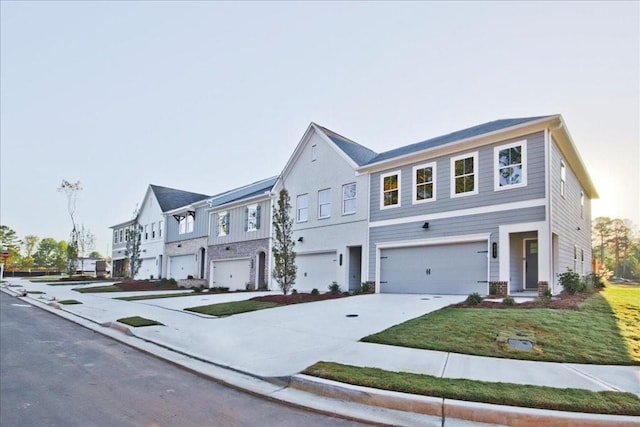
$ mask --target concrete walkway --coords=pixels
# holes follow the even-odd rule
[[[266,293],[199,294],[193,296],[135,301],[122,301],[113,298],[136,293],[82,294],[72,290],[78,285],[54,286],[9,278],[10,286],[3,286],[3,290],[16,293],[23,289],[44,294],[30,293],[26,300],[59,307],[58,311],[101,325],[113,325],[118,318],[140,316],[161,322],[164,326],[137,328],[118,327],[138,338],[171,350],[175,353],[260,378],[300,378],[301,385],[313,380],[297,374],[317,361],[330,361],[359,366],[375,367],[391,371],[411,372],[453,378],[465,378],[485,381],[540,385],[561,388],[578,388],[596,391],[608,390],[630,392],[640,396],[640,368],[636,366],[608,366],[539,362],[492,358],[389,346],[359,342],[361,338],[413,318],[463,300],[465,296],[371,294],[347,298],[287,306],[219,318],[186,312],[183,308],[246,299]],[[607,420],[640,425],[638,417],[604,417]],[[54,302],[72,298],[83,303],[74,305],[59,305]],[[327,395],[326,388],[322,388],[316,392]],[[593,421],[599,416],[586,416]],[[486,418],[479,421],[495,420]]]

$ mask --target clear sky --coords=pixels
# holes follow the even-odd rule
[[[76,219],[98,237],[97,251],[110,254],[110,226],[129,219],[150,183],[206,194],[214,194],[280,173],[311,120],[380,152],[499,118],[562,114],[601,197],[593,203],[594,215],[628,218],[640,225],[640,2],[198,2],[107,2],[1,1],[1,166],[0,222],[19,233],[67,240],[71,227],[64,195],[56,191],[62,180],[81,181],[84,188],[78,197]]]

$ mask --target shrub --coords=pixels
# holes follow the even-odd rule
[[[194,292],[198,293],[202,292],[202,287],[198,286],[199,287],[194,287],[192,288]]]
[[[470,305],[476,305],[480,304],[483,300],[482,296],[480,296],[480,294],[476,292],[470,294],[465,301],[465,304]]]
[[[340,287],[336,281],[333,281],[332,283],[328,288],[331,293],[336,294],[341,293],[341,291]]]
[[[297,295],[298,292],[297,289],[296,290],[295,288],[291,290],[291,294],[293,295]]]
[[[604,282],[601,276],[595,273],[591,273],[587,275],[584,278],[585,283],[587,283],[587,288],[594,289],[600,289],[604,288]]]
[[[569,269],[565,272],[560,274],[559,277],[560,282],[563,287],[564,291],[570,294],[575,294],[581,292],[585,290],[585,283],[581,280],[579,275],[571,270]]]
[[[363,282],[361,286],[361,292],[364,293],[369,293],[370,291],[370,287],[368,282]]]
[[[311,295],[318,295],[319,293],[318,289],[317,288],[313,288],[311,292]]]
[[[169,284],[174,285],[178,284],[177,283],[175,279],[173,278],[171,278],[167,281],[169,281]]]
[[[489,295],[496,295],[498,291],[498,284],[495,282],[490,282],[489,287]]]
[[[511,306],[515,305],[515,301],[513,297],[509,296],[507,296],[502,300],[502,304],[509,306]]]

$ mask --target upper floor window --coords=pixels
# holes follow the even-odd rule
[[[128,241],[130,237],[130,231],[128,227],[126,230],[125,228],[125,241]]]
[[[566,195],[566,166],[564,162],[565,161],[561,161],[560,170],[560,192],[561,196],[565,197]]]
[[[423,165],[415,166],[413,169],[413,203],[421,203],[435,200],[435,186],[436,166],[435,162]]]
[[[187,222],[186,217],[181,215],[178,220],[178,233],[181,234],[185,234],[186,232],[186,226]]]
[[[381,175],[381,209],[400,206],[400,186],[401,180],[400,175],[400,171],[393,172]]]
[[[114,229],[113,233],[114,235],[114,244],[117,244],[118,242],[118,230]]]
[[[585,199],[584,191],[581,191],[580,196],[580,212],[581,218],[584,218]]]
[[[256,204],[248,206],[244,208],[245,215],[245,222],[244,220],[245,227],[245,231],[254,231],[260,229],[260,211],[261,206]]]
[[[352,214],[356,212],[356,183],[351,183],[349,184],[343,185],[342,190],[342,196],[343,194],[342,203],[342,214]]]
[[[526,186],[527,182],[526,169],[526,140],[513,143],[494,148],[494,166],[495,164],[494,175],[495,179],[494,184],[494,190],[500,190],[519,187]]]
[[[302,194],[297,196],[296,203],[296,216],[297,222],[303,222],[308,220],[308,215],[309,199],[308,194]]]
[[[151,225],[151,238],[154,239],[156,238],[156,225],[157,224],[153,223]]]
[[[162,231],[163,221],[159,221],[158,226],[158,236],[161,237],[162,237]]]
[[[188,212],[187,216],[186,217],[186,232],[188,233],[193,232],[194,228],[195,216],[195,212]]]
[[[120,229],[119,232],[119,242],[122,242],[123,240],[123,229]]]
[[[317,145],[313,144],[311,148],[311,160],[312,162],[316,161],[317,157]]]
[[[217,235],[220,236],[224,236],[228,235],[229,231],[229,213],[225,211],[223,212],[218,213],[217,226],[216,231],[217,229]]]
[[[473,152],[475,153],[457,156],[451,158],[451,167],[452,171],[451,176],[451,197],[456,197],[477,194],[478,192],[478,152]]]
[[[147,240],[148,240],[149,236],[149,226],[147,223],[144,227],[144,239]]]
[[[319,218],[326,218],[330,217],[331,213],[331,189],[323,189],[318,192],[318,214]]]

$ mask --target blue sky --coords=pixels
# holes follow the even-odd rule
[[[602,198],[593,203],[594,214],[628,218],[640,225],[640,7],[638,2],[320,2],[1,2],[0,222],[19,233],[67,240],[71,226],[64,196],[56,191],[62,179],[81,182],[84,188],[78,197],[76,218],[98,237],[97,251],[108,253],[111,241],[109,226],[129,219],[150,183],[211,195],[279,173],[311,120],[380,152],[495,119],[561,113]]]

